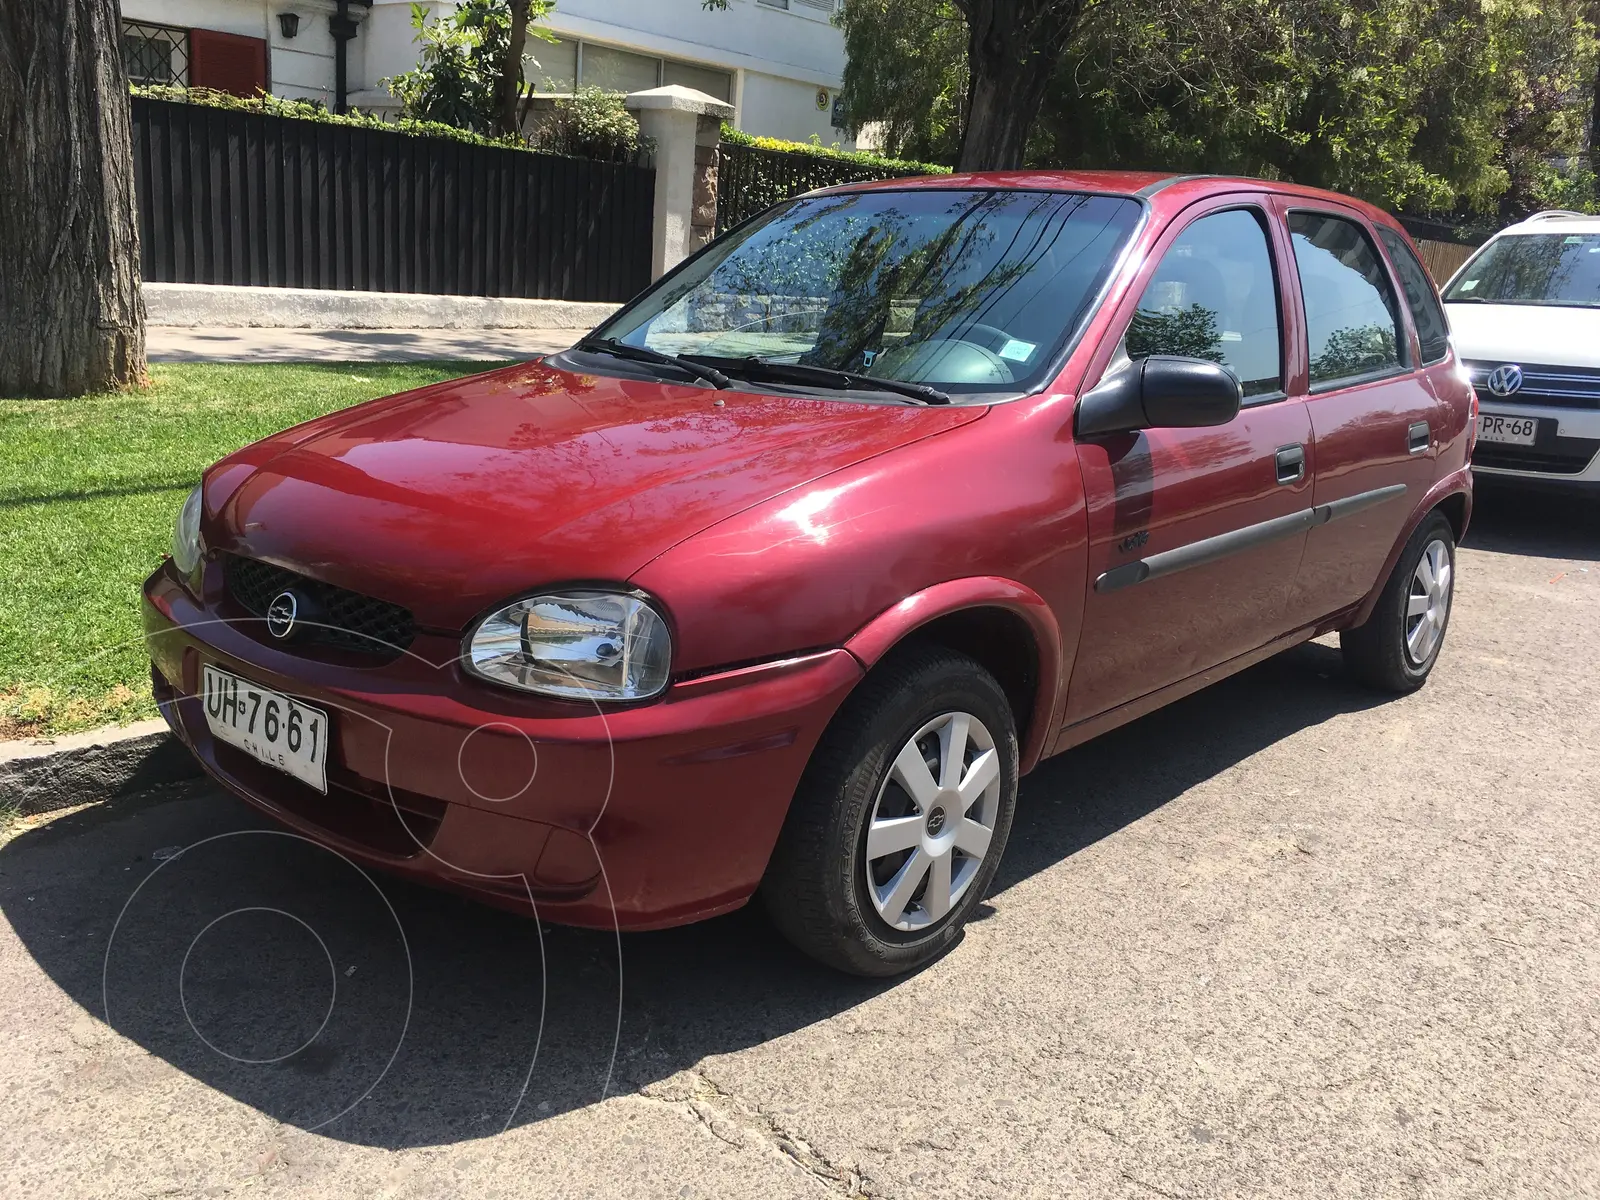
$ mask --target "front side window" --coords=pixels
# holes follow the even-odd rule
[[[1378,253],[1356,222],[1324,214],[1299,212],[1290,214],[1289,224],[1301,285],[1309,346],[1309,379],[1314,386],[1400,367],[1401,331],[1397,304]]]
[[[1486,303],[1600,307],[1600,233],[1517,234],[1499,237],[1461,272],[1445,293],[1446,303]]]
[[[1250,210],[1239,209],[1204,216],[1187,227],[1165,253],[1139,303],[1126,334],[1125,351],[1133,359],[1159,354],[1204,358],[1228,367],[1239,378],[1246,398],[1282,391],[1280,309],[1270,249],[1261,219]]]
[[[1072,193],[1001,190],[913,189],[857,192],[798,199],[720,240],[676,276],[663,282],[596,333],[639,347],[725,364],[760,358],[933,386],[953,393],[1021,391],[1042,382],[1054,358],[1085,316],[1139,218],[1140,204],[1130,199]]]
[[[1449,348],[1449,331],[1447,323],[1425,269],[1403,236],[1390,228],[1379,226],[1378,232],[1398,273],[1407,303],[1418,332],[1423,363],[1437,362],[1447,355]]]

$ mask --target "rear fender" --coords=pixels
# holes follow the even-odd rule
[[[1414,510],[1390,551],[1372,588],[1357,610],[1351,622],[1351,626],[1363,624],[1371,615],[1405,546],[1423,520],[1449,498],[1458,495],[1463,497],[1461,532],[1464,533],[1470,522],[1473,498],[1470,466],[1464,466],[1437,481]]]

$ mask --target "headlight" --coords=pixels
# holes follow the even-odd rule
[[[632,594],[576,590],[533,596],[508,605],[484,619],[470,636],[465,659],[469,669],[485,679],[556,697],[614,701],[646,699],[664,690],[670,674],[671,642],[665,621],[644,599]]]
[[[202,492],[200,487],[196,487],[187,498],[179,511],[175,524],[171,550],[172,559],[180,575],[185,579],[191,578],[199,564],[202,553],[200,537],[200,524],[202,508]]]

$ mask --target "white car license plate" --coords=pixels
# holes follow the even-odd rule
[[[328,713],[209,665],[204,665],[202,698],[211,734],[240,749],[261,762],[282,770],[326,794],[326,762],[330,729]]]
[[[1479,441],[1532,446],[1535,442],[1538,420],[1528,417],[1515,417],[1480,412],[1478,430]]]

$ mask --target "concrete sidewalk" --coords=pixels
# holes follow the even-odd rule
[[[146,333],[148,359],[153,362],[295,362],[456,360],[461,361],[499,361],[524,359],[562,349],[576,341],[586,331],[569,329],[342,329],[320,330],[284,328],[148,326]]]

